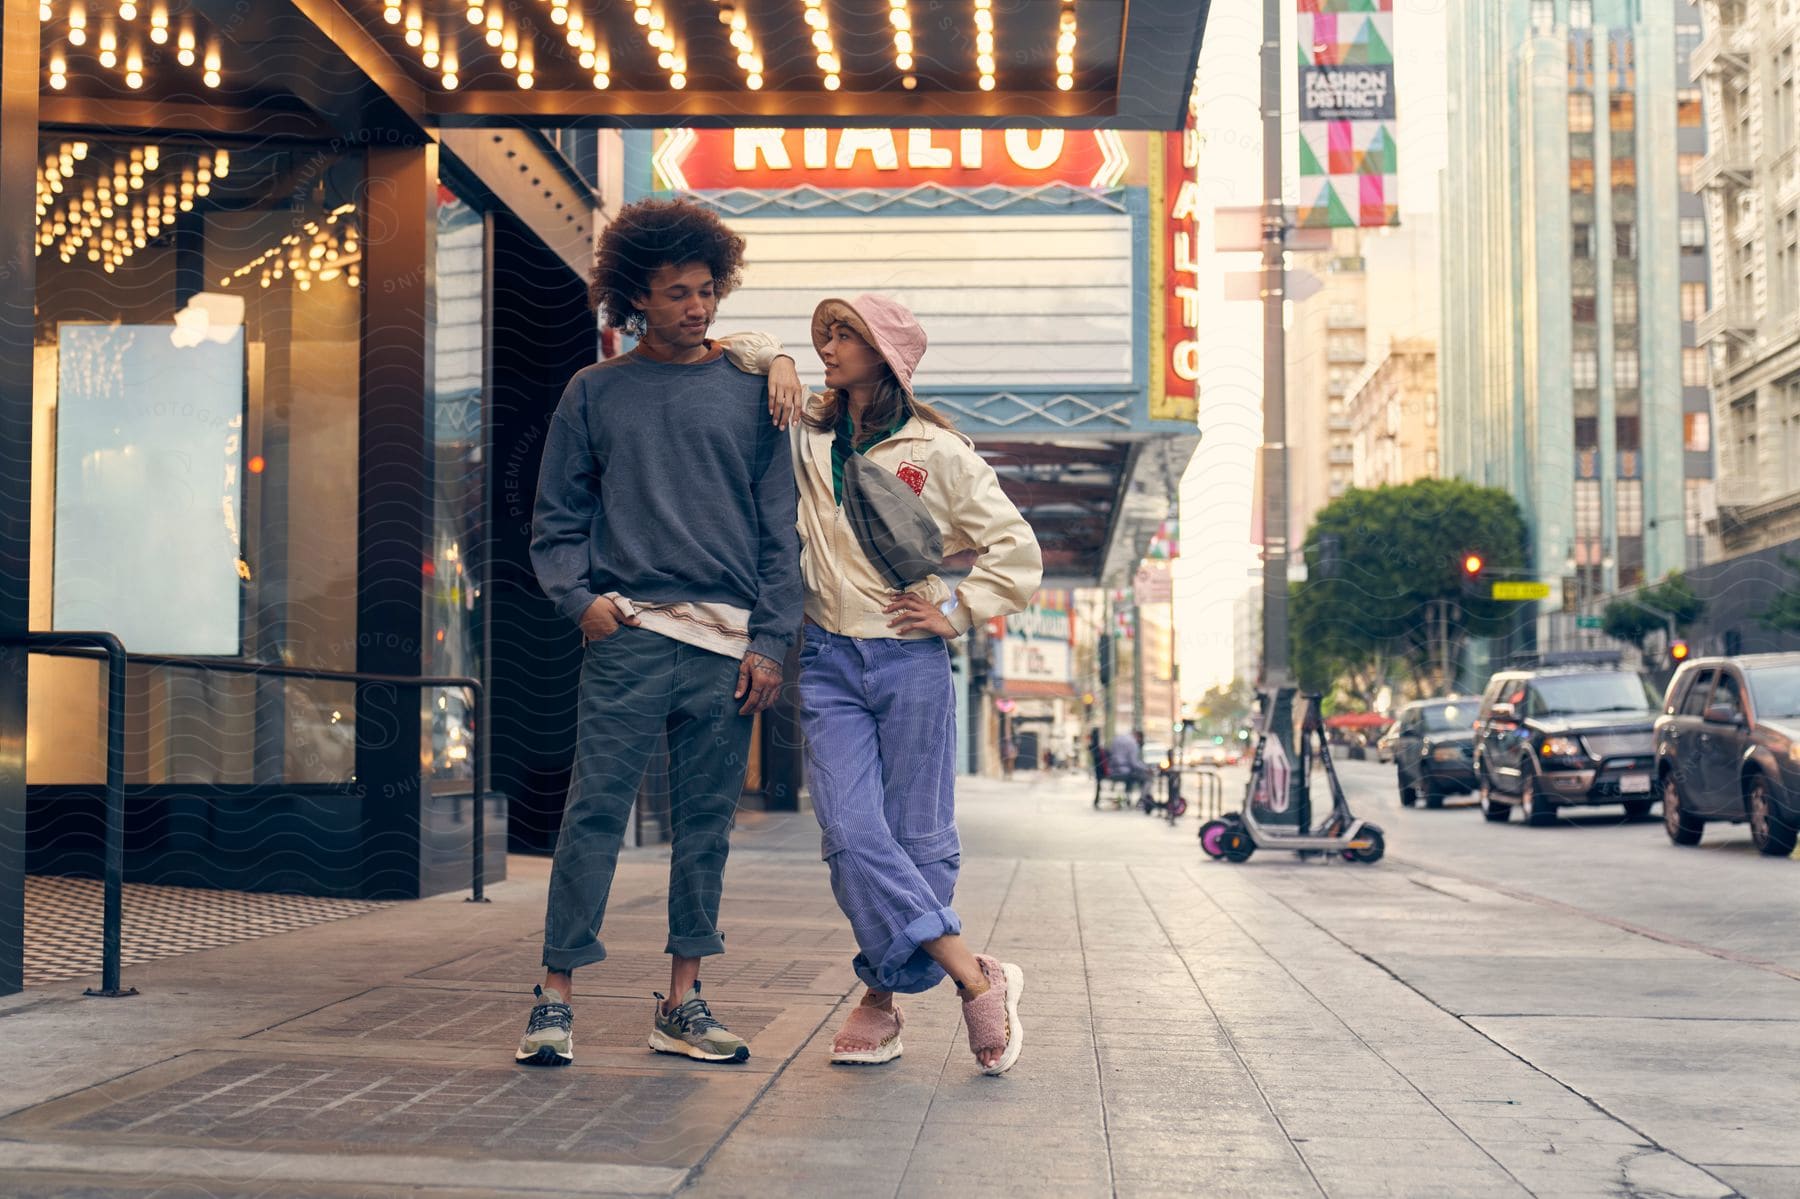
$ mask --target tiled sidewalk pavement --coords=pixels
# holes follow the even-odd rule
[[[486,908],[448,897],[142,967],[128,977],[145,995],[130,1001],[73,1000],[74,987],[36,989],[0,1003],[0,1195],[544,1195],[549,1194],[842,1195],[1728,1195],[1729,1189],[1520,1059],[1300,913],[1318,895],[1368,903],[1412,901],[1405,870],[1234,870],[1201,862],[1190,832],[1127,813],[1091,813],[1073,782],[964,787],[965,872],[958,902],[972,940],[1027,967],[1027,1055],[1005,1079],[977,1075],[948,988],[907,1001],[906,1056],[886,1068],[831,1068],[824,1053],[853,991],[847,934],[831,903],[810,817],[745,819],[728,874],[724,921],[732,953],[703,974],[719,1015],[752,1038],[756,1056],[744,1067],[710,1067],[645,1052],[650,990],[663,983],[660,855],[628,855],[605,936],[615,956],[577,981],[577,1067],[564,1071],[517,1070],[508,1062],[534,978],[544,865],[521,860]],[[1444,923],[1448,936],[1488,935],[1510,914],[1496,904]],[[1607,955],[1615,929],[1563,929],[1570,957]]]

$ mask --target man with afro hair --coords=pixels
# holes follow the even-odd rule
[[[767,336],[739,335],[728,346],[707,337],[719,303],[741,280],[744,242],[710,211],[687,201],[647,201],[624,208],[600,239],[589,293],[609,325],[637,337],[635,349],[579,371],[568,384],[549,426],[534,511],[531,561],[546,595],[583,636],[574,767],[550,877],[542,963],[546,971],[515,1059],[535,1066],[571,1063],[572,972],[607,957],[599,935],[628,817],[653,751],[667,736],[673,838],[668,901],[671,990],[657,1000],[649,1047],[706,1061],[746,1061],[750,1048],[713,1016],[699,989],[700,962],[725,950],[717,919],[730,823],[743,785],[754,716],[774,703],[801,615],[795,485],[785,432],[802,396],[792,362]]]

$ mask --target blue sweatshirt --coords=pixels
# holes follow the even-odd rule
[[[795,486],[786,433],[774,428],[768,413],[764,378],[743,373],[722,356],[694,364],[665,363],[631,353],[585,368],[570,380],[549,426],[536,497],[531,555],[538,582],[563,616],[576,623],[598,595],[615,590],[633,601],[723,603],[749,610],[750,650],[781,662],[799,628],[802,610]]]

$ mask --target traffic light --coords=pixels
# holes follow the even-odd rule
[[[1670,645],[1668,653],[1673,664],[1678,665],[1685,661],[1690,655],[1690,647],[1686,639],[1675,639]]]
[[[1480,553],[1471,551],[1466,553],[1463,557],[1461,563],[1463,574],[1466,580],[1473,581],[1480,576],[1485,566],[1485,561]]]

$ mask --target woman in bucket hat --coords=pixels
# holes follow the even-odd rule
[[[1041,581],[1042,557],[1032,530],[1002,490],[994,471],[945,417],[915,397],[911,380],[926,347],[926,334],[907,307],[883,296],[864,295],[852,300],[826,299],[815,309],[811,334],[825,368],[826,390],[806,407],[793,433],[806,614],[799,685],[811,791],[835,894],[859,941],[854,969],[869,989],[833,1041],[833,1062],[874,1065],[900,1057],[903,1016],[893,996],[928,991],[948,976],[957,986],[972,1049],[986,1074],[1001,1074],[1016,1061],[1024,1040],[1017,1013],[1024,972],[967,947],[952,900],[961,855],[954,814],[956,708],[947,642],[980,623],[1024,609]],[[846,468],[854,454],[865,459],[850,471],[852,486],[873,465],[905,483],[941,534],[943,555],[968,572],[953,584],[944,565],[895,582],[895,568],[875,562],[845,508]]]

